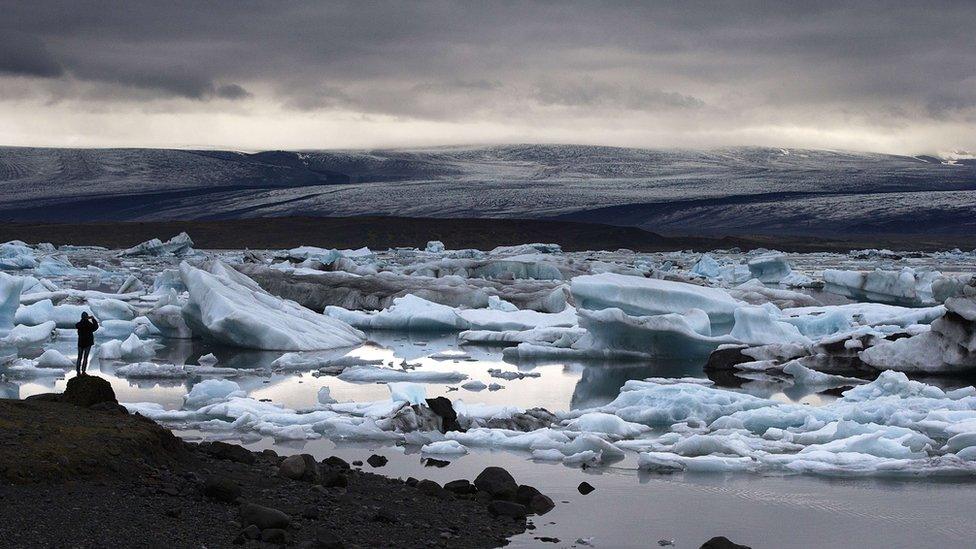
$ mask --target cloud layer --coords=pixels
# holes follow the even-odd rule
[[[703,147],[746,144],[849,148],[903,152],[932,152],[976,148],[976,6],[971,2],[687,2],[665,4],[638,2],[266,2],[244,1],[178,2],[0,1],[0,119],[0,143],[13,144],[326,148],[498,141],[560,141],[658,147]]]

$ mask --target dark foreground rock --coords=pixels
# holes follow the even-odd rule
[[[0,400],[0,538],[2,547],[167,547],[171,548],[270,547],[497,547],[506,544],[506,538],[526,530],[525,514],[533,510],[517,501],[489,500],[469,482],[452,484],[453,492],[429,481],[406,482],[354,469],[337,457],[310,463],[304,455],[292,460],[294,480],[280,474],[285,459],[270,451],[255,453],[238,446],[221,442],[189,444],[142,416],[78,407],[65,402]],[[536,492],[524,487],[521,495],[536,497]]]
[[[703,544],[699,549],[752,549],[748,546],[737,544],[722,536],[718,536],[710,539]]]
[[[87,407],[102,403],[106,403],[117,404],[116,396],[109,382],[101,377],[86,375],[71,377],[67,383],[66,389],[62,397],[64,401],[79,406]]]

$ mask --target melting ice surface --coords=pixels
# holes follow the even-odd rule
[[[27,248],[13,263],[46,265],[45,277],[28,268],[6,271],[23,282],[0,278],[0,287],[24,286],[19,303],[0,308],[0,338],[13,333],[23,345],[7,344],[0,393],[11,399],[62,388],[75,354],[69,319],[86,306],[111,322],[99,336],[100,351],[91,369],[111,380],[121,402],[193,439],[230,439],[255,447],[362,459],[375,452],[392,458],[384,473],[445,481],[475,476],[485,464],[500,464],[565,504],[535,522],[539,528],[513,540],[514,546],[535,546],[534,536],[552,535],[566,541],[592,537],[595,546],[646,546],[648,540],[677,538],[681,546],[695,546],[717,534],[757,547],[841,546],[855,539],[861,546],[968,546],[973,531],[966,516],[976,471],[976,392],[969,377],[913,377],[892,371],[859,378],[812,370],[813,360],[776,356],[795,346],[829,345],[823,338],[842,331],[906,331],[895,343],[921,335],[946,311],[928,297],[952,282],[924,289],[925,301],[905,309],[904,295],[933,276],[893,276],[905,285],[871,282],[871,305],[848,303],[858,292],[825,293],[769,283],[749,286],[750,267],[766,278],[781,276],[802,285],[821,278],[824,269],[872,272],[875,267],[938,269],[951,276],[973,272],[973,255],[924,256],[913,261],[831,254],[791,255],[786,269],[773,253],[749,259],[726,253],[701,266],[717,283],[702,293],[655,294],[668,285],[643,276],[671,261],[693,273],[701,254],[602,254],[571,266],[557,253],[541,258],[552,284],[527,277],[519,295],[487,296],[482,305],[442,304],[419,297],[383,303],[381,314],[347,308],[305,319],[300,337],[267,336],[279,350],[242,349],[221,336],[206,340],[174,338],[209,312],[190,310],[190,326],[180,324],[186,302],[205,309],[213,298],[187,295],[177,269],[182,258],[196,264],[217,256],[233,266],[241,252],[173,256],[118,256],[109,250],[59,250],[57,266],[43,250]],[[467,432],[441,434],[434,419],[409,407],[435,395],[451,399]],[[733,372],[703,370],[711,350],[744,343],[756,355]],[[214,313],[226,324],[254,324],[255,305],[238,318],[231,305],[243,297],[222,293]],[[435,246],[421,272],[452,268],[446,279],[481,266],[444,256]],[[291,309],[234,276],[272,319]],[[517,260],[491,263],[491,278],[538,276]],[[356,250],[342,270],[367,279],[377,267]],[[340,261],[344,255],[303,248],[300,269],[321,273],[310,260]],[[567,307],[557,308],[562,285],[577,287],[578,324]],[[629,276],[616,295],[592,282]],[[598,488],[587,497],[574,492],[582,479]],[[325,339],[314,328],[350,324]],[[422,465],[428,456],[452,462],[442,469]],[[477,289],[467,287],[459,299],[478,300]],[[687,353],[647,352],[676,346]],[[827,522],[838,526],[828,533],[815,526]],[[878,305],[887,290],[893,303]],[[649,279],[650,293],[638,290]]]

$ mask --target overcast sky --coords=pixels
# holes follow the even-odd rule
[[[0,145],[205,147],[253,150],[277,148],[345,148],[484,143],[551,142],[694,148],[739,145],[833,148],[906,153],[976,151],[976,2],[680,2],[466,2],[170,1],[0,0]]]

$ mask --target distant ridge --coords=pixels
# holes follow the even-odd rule
[[[734,148],[705,151],[636,149],[575,145],[510,145],[350,151],[268,151],[255,153],[165,149],[69,149],[0,147],[0,220],[26,222],[146,221],[304,216],[331,217],[367,216],[547,219],[633,226],[668,235],[749,235],[869,239],[885,235],[912,238],[965,239],[976,233],[976,162],[962,159],[949,164],[936,157],[771,148]]]

